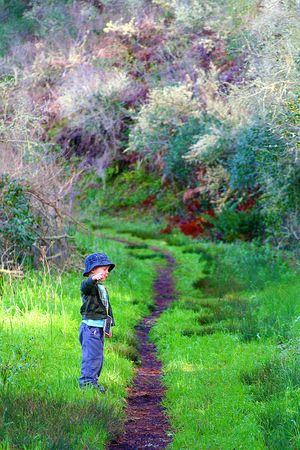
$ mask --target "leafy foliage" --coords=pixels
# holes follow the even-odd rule
[[[36,237],[36,232],[37,220],[31,212],[30,203],[24,192],[24,188],[18,180],[10,178],[8,174],[3,174],[0,178],[0,212],[1,230],[0,234],[1,250],[2,252],[8,250],[8,247],[12,245],[15,251],[20,250],[26,251],[30,248]]]
[[[227,204],[218,215],[217,218],[208,218],[215,226],[214,231],[214,235],[223,240],[229,242],[238,239],[245,240],[249,240],[257,238],[261,238],[264,234],[264,226],[261,212],[256,208],[246,211],[238,211],[235,204],[231,205]]]
[[[268,168],[264,164],[265,160],[264,155],[268,154],[269,158],[276,159],[274,153],[277,148],[282,150],[282,143],[279,138],[272,133],[272,131],[265,127],[265,124],[255,123],[253,125],[239,130],[235,137],[235,142],[234,155],[228,163],[230,174],[230,187],[233,189],[252,189],[261,184],[262,181],[260,175],[262,171],[268,172]]]
[[[0,55],[4,55],[9,48],[13,40],[16,45],[17,43],[16,41],[24,39],[24,36],[29,36],[33,29],[33,22],[29,19],[24,19],[23,13],[29,8],[28,1],[24,0],[0,0],[0,17],[1,21],[0,36]]]
[[[156,88],[151,91],[147,102],[140,110],[136,118],[136,124],[131,131],[129,137],[129,145],[127,151],[138,151],[147,159],[153,158],[157,153],[161,152],[165,153],[170,141],[170,137],[191,118],[199,116],[199,110],[196,102],[192,97],[192,92],[187,85],[181,85],[168,86],[161,88]]]
[[[197,184],[197,180],[195,174],[193,177],[192,168],[193,164],[189,164],[181,157],[187,153],[187,152],[190,147],[195,141],[200,133],[203,133],[207,126],[205,120],[202,121],[197,118],[190,118],[184,125],[180,126],[169,140],[166,153],[164,159],[165,164],[164,173],[170,180],[175,180],[180,184],[184,186],[193,186]]]
[[[0,62],[0,90],[4,99],[0,126],[1,138],[12,147],[17,147],[28,160],[38,146],[61,145],[61,156],[70,158],[74,154],[82,158],[84,168],[93,169],[105,186],[105,172],[117,162],[124,169],[137,160],[161,178],[162,185],[171,181],[180,190],[193,189],[201,204],[208,202],[216,211],[227,222],[225,234],[220,231],[219,236],[227,236],[229,223],[233,226],[233,235],[245,234],[238,231],[248,221],[246,236],[257,236],[257,221],[264,223],[260,228],[263,238],[280,247],[295,248],[299,240],[299,141],[297,137],[299,122],[299,9],[296,2],[288,0],[261,1],[211,0],[171,0],[150,2],[133,0],[120,1],[38,0],[29,3],[21,0],[11,0],[1,4],[6,24],[5,31],[11,42],[3,38],[6,55]],[[181,195],[170,193],[165,188],[164,193],[132,196],[146,205],[162,205],[162,214],[170,211],[167,204],[171,200],[173,212],[181,207]],[[253,213],[229,215],[230,202],[252,196],[253,192],[260,193],[256,203],[260,218],[256,220]],[[16,24],[15,35],[12,30],[13,19]],[[132,206],[128,198],[123,205]]]

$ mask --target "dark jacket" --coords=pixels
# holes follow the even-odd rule
[[[89,277],[81,283],[80,289],[82,300],[82,305],[80,309],[81,314],[83,319],[106,319],[107,315],[105,304],[102,303],[99,290],[97,286],[97,281],[92,279],[92,277]],[[112,326],[116,325],[113,315],[112,309],[110,304],[108,292],[105,286],[108,298],[108,313],[112,318]]]

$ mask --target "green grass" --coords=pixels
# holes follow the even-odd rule
[[[223,244],[217,245],[196,243],[185,247],[170,247],[179,264],[175,272],[176,284],[181,296],[160,318],[150,332],[150,337],[157,346],[159,355],[163,363],[164,382],[167,387],[167,395],[164,401],[170,415],[175,434],[173,442],[168,448],[177,449],[201,448],[206,449],[294,449],[300,447],[300,354],[299,350],[300,282],[294,271],[269,249],[243,244]]]
[[[124,417],[126,386],[132,382],[134,363],[138,361],[135,335],[133,328],[140,318],[148,313],[152,303],[152,282],[155,272],[153,259],[139,259],[129,254],[128,249],[122,244],[90,235],[77,233],[76,242],[83,255],[95,251],[104,250],[117,265],[106,282],[112,303],[116,324],[113,330],[113,339],[105,341],[104,366],[100,377],[102,384],[109,389],[106,395],[80,390],[78,384],[81,361],[81,350],[78,338],[79,327],[81,318],[79,312],[81,301],[79,287],[83,278],[80,269],[61,275],[44,270],[27,272],[25,279],[11,280],[8,276],[1,279],[0,339],[1,345],[0,376],[0,438],[3,448],[80,449],[84,448],[95,449],[103,448],[104,444],[121,430]]]
[[[8,278],[1,286],[2,306],[0,328],[2,362],[1,369],[0,440],[4,448],[100,448],[122,429],[127,385],[132,381],[134,362],[138,362],[133,326],[151,309],[154,265],[166,263],[146,245],[155,245],[172,252],[178,263],[174,273],[179,297],[160,317],[150,332],[150,338],[155,344],[163,364],[163,382],[168,389],[163,401],[171,422],[174,437],[169,449],[258,449],[293,450],[300,447],[300,356],[299,345],[300,323],[300,286],[296,269],[287,264],[285,256],[269,248],[246,243],[219,244],[197,241],[174,233],[157,237],[156,224],[150,227],[146,216],[140,223],[104,215],[93,224],[101,229],[93,236],[76,233],[76,243],[82,255],[102,248],[117,264],[107,283],[112,300],[116,322],[113,339],[106,342],[105,362],[101,382],[109,388],[109,395],[100,397],[91,392],[82,393],[77,386],[81,354],[78,340],[79,312],[79,284],[82,277],[78,271],[52,277],[40,271],[28,273],[27,279],[10,282]],[[106,239],[104,235],[121,237],[139,243],[138,247],[132,247]]]
[[[166,226],[164,219],[156,220],[150,219],[148,215],[140,211],[138,218],[134,217],[129,217],[125,214],[115,215],[111,216],[104,212],[100,213],[96,220],[93,220],[87,217],[83,219],[84,224],[94,230],[99,230],[103,235],[116,236],[146,245],[153,243],[153,245],[163,245],[186,246],[194,242],[192,238],[181,233],[181,231],[175,228],[171,234],[161,234],[160,230]]]
[[[252,243],[215,244],[193,240],[184,236],[177,237],[175,233],[156,239],[156,233],[144,240],[143,233],[150,231],[146,221],[141,222],[137,236],[135,223],[119,220],[107,222],[102,232],[112,235],[125,231],[126,239],[138,241],[142,244],[133,253],[146,253],[145,244],[157,245],[172,252],[179,264],[174,273],[180,296],[160,317],[150,332],[150,338],[156,345],[163,364],[163,382],[167,388],[167,395],[163,402],[167,409],[173,429],[174,439],[169,448],[178,450],[195,448],[212,449],[291,449],[300,448],[300,354],[299,349],[300,285],[296,266],[292,267],[287,263],[288,255]],[[108,219],[104,215],[102,224]]]
[[[160,238],[159,230],[167,225],[164,217],[180,213],[185,207],[182,200],[184,190],[175,184],[163,186],[159,175],[150,173],[137,164],[134,168],[119,173],[117,167],[110,167],[106,172],[105,180],[92,173],[84,176],[80,182],[80,193],[77,197],[78,213],[83,221],[96,228],[101,224],[101,228],[123,228],[122,232],[129,231],[138,236],[142,233],[141,237],[145,239],[154,237]],[[81,207],[84,202],[84,212]]]

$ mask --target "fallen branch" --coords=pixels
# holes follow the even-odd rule
[[[58,253],[57,253],[54,255],[49,256],[45,256],[45,258],[47,261],[51,259],[58,258],[56,257],[62,256],[62,253],[60,252]]]
[[[40,239],[45,240],[58,240],[66,238],[71,239],[75,239],[75,237],[73,236],[71,236],[67,234],[62,234],[64,235],[52,236],[40,236]]]
[[[0,272],[3,273],[12,274],[20,276],[23,276],[24,274],[24,272],[20,270],[12,270],[0,268]]]

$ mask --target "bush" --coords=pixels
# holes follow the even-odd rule
[[[164,174],[170,179],[178,182],[183,186],[195,186],[197,182],[196,176],[193,180],[193,163],[188,163],[181,157],[186,154],[192,144],[194,144],[197,139],[199,134],[204,132],[207,125],[205,121],[201,121],[197,118],[191,118],[183,125],[176,129],[175,133],[170,139],[167,146],[167,151],[164,159],[165,165]]]
[[[258,201],[261,207],[267,232],[273,243],[288,246],[296,242],[299,229],[299,213],[298,206],[300,202],[299,186],[300,172],[298,157],[298,145],[295,138],[295,127],[299,122],[299,98],[282,109],[281,123],[277,122],[277,126],[273,129],[266,123],[257,123],[245,129],[240,130],[235,139],[235,154],[228,164],[230,175],[230,187],[237,190],[254,189],[258,187],[262,195]]]
[[[187,1],[179,0],[171,0],[162,2],[157,0],[157,3],[160,3],[173,13],[177,25],[180,29],[191,30],[198,30],[204,27],[217,29],[224,34],[238,26],[250,16],[255,10],[256,4],[254,0],[243,0],[239,2],[237,7],[235,0],[210,0],[206,1],[200,0],[191,0]]]
[[[23,17],[24,12],[29,8],[28,1],[22,0],[0,0],[1,21],[0,36],[0,55],[3,56],[8,50],[11,45],[12,41],[16,44],[20,41],[27,35],[28,36],[33,29],[33,24],[31,20]]]
[[[234,143],[234,156],[229,160],[228,165],[230,176],[230,188],[237,190],[252,189],[262,182],[261,175],[264,171],[270,173],[269,167],[265,167],[263,155],[268,153],[270,158],[275,160],[276,148],[278,153],[283,151],[283,141],[277,136],[267,127],[266,123],[260,123],[258,122],[246,127],[242,127],[235,136]]]
[[[247,211],[238,211],[235,206],[227,204],[218,215],[216,219],[209,216],[207,218],[215,227],[213,232],[216,237],[228,242],[239,239],[244,240],[251,240],[257,238],[263,239],[264,231],[263,218],[260,210],[254,208]]]
[[[114,128],[119,127],[120,115],[122,111],[122,105],[121,96],[130,86],[130,81],[125,73],[119,72],[112,74],[100,69],[96,69],[89,65],[82,65],[67,76],[60,90],[59,102],[61,111],[61,116],[69,119],[70,126],[81,128],[89,133],[95,133],[109,136],[115,134]]]
[[[183,126],[192,118],[198,118],[199,114],[199,109],[196,100],[192,98],[192,92],[188,85],[180,84],[178,85],[161,87],[153,89],[150,93],[148,101],[140,110],[136,118],[136,123],[130,132],[129,137],[129,144],[125,152],[138,151],[142,158],[151,162],[154,158],[157,162],[160,160],[159,155],[165,157],[172,138],[182,126]]]
[[[107,180],[107,184],[100,191],[99,189],[101,179],[95,179],[94,184],[95,188],[87,185],[85,189],[88,196],[85,200],[86,204],[86,208],[92,207],[94,209],[95,203],[100,206],[99,213],[101,214],[100,208],[104,210],[109,210],[112,208],[117,211],[121,208],[134,207],[143,208],[143,203],[147,201],[148,198],[154,196],[159,193],[161,185],[159,178],[156,177],[146,172],[143,167],[136,167],[132,170],[124,171],[115,178]]]
[[[32,213],[30,207],[30,203],[24,192],[24,188],[18,180],[12,178],[7,174],[2,174],[0,177],[0,220],[1,224],[0,239],[0,244],[1,252],[6,253],[9,260],[9,255],[21,252],[26,253],[30,248],[36,237],[37,220]]]

